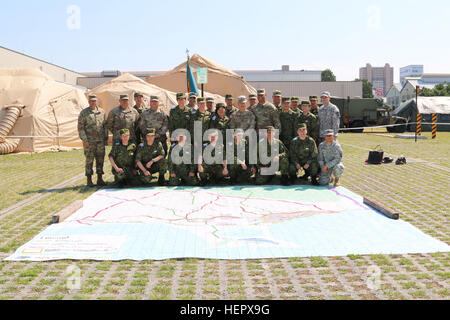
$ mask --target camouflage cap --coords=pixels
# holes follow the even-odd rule
[[[207,97],[206,100],[206,102],[214,102],[214,98],[210,97]]]
[[[230,99],[234,99],[233,95],[231,94],[226,94],[225,98],[226,100]]]
[[[121,129],[119,132],[119,133],[121,136],[124,135],[130,135],[130,133],[129,129],[123,128],[125,129]]]
[[[277,90],[273,91],[273,96],[282,96],[281,91],[280,90]]]
[[[249,96],[249,100],[255,99],[253,100],[257,99],[257,95],[255,94],[250,94]]]
[[[179,93],[177,93],[176,96],[177,100],[180,99],[186,99],[186,94],[181,92]]]
[[[333,135],[334,137],[334,131],[332,129],[328,129],[324,131],[324,136]]]
[[[197,98],[197,94],[194,92],[190,92],[188,95],[189,99],[193,98]]]
[[[289,97],[283,97],[282,100],[282,102],[290,102],[291,100],[291,98]]]
[[[329,92],[325,91],[321,93],[320,96],[322,97],[326,96],[324,97],[330,97],[331,96]]]
[[[159,97],[157,96],[151,96],[150,99],[150,101],[159,101]]]
[[[303,100],[302,102],[301,100],[301,105],[310,105],[310,102],[309,101]]]
[[[97,101],[98,99],[96,95],[89,95],[88,98],[89,101]]]
[[[294,97],[291,97],[291,101],[294,102],[299,102],[300,101],[299,97],[296,96],[292,96]]]
[[[152,136],[156,135],[156,129],[154,128],[147,128],[146,132],[146,136],[150,135],[154,135]]]
[[[197,102],[200,102],[198,103],[203,102],[204,102],[207,100],[203,97],[199,97],[197,100]]]
[[[258,95],[262,95],[266,94],[265,89],[258,89],[257,92]]]
[[[238,102],[241,103],[246,103],[247,101],[246,97],[244,96],[239,96],[238,98]]]
[[[141,92],[135,92],[134,95],[134,97],[138,97],[139,96],[143,97],[145,95]]]
[[[275,129],[275,127],[271,126],[267,126],[266,129],[268,131],[274,131]]]
[[[120,95],[120,100],[129,100],[129,98],[128,94],[124,94]]]
[[[305,123],[301,123],[297,125],[297,130],[302,129],[306,129],[307,127]]]
[[[225,108],[225,104],[223,103],[217,103],[216,106],[216,110],[217,110],[222,107]]]
[[[310,101],[315,100],[319,100],[317,96],[310,96],[309,99]]]

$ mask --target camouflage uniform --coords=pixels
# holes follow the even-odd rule
[[[336,105],[330,103],[329,105],[320,107],[319,112],[320,133],[320,137],[323,138],[325,130],[332,129],[334,132],[335,137],[337,138],[340,125],[340,111]]]
[[[124,110],[119,106],[110,111],[107,119],[106,124],[107,129],[113,133],[113,144],[120,141],[120,136],[119,131],[122,129],[128,129],[130,132],[130,142],[136,142],[136,133],[135,131],[138,123],[139,117],[139,113],[133,108],[128,107],[128,108]]]
[[[138,146],[136,154],[136,164],[139,160],[145,168],[152,174],[158,172],[160,177],[164,177],[165,173],[167,170],[167,161],[165,158],[166,154],[161,143],[155,140],[150,147],[146,142],[142,143]],[[143,183],[150,183],[152,179],[152,176],[145,176],[144,172],[139,168],[140,174],[140,178]],[[149,169],[145,166],[151,161],[159,156],[163,156],[163,158],[157,162],[153,163]]]
[[[169,186],[178,186],[182,184],[190,186],[194,186],[198,185],[198,180],[195,175],[193,177],[189,176],[189,173],[195,173],[195,166],[193,160],[193,149],[191,144],[187,150],[182,149],[178,152],[181,158],[185,153],[189,156],[191,160],[191,164],[183,164],[185,163],[177,164],[173,163],[172,158],[172,154],[177,143],[172,143],[171,148],[168,159],[168,165],[169,173],[172,174],[174,173],[177,176],[175,177],[170,176],[169,181]]]
[[[147,128],[156,128],[156,134],[155,143],[160,142],[164,149],[166,155],[168,151],[167,138],[166,132],[167,134],[169,124],[169,120],[167,116],[163,112],[159,111],[154,111],[150,109],[146,109],[142,114],[139,123],[140,132],[145,133]],[[145,140],[145,138],[143,135],[142,139]]]
[[[219,146],[219,150],[216,155],[216,149],[211,150],[211,157],[215,157],[217,154],[220,159],[220,163],[206,164],[204,158],[202,164],[204,171],[203,173],[199,173],[200,180],[203,185],[209,182],[223,182],[224,176],[222,172],[224,168],[222,161],[223,161],[225,156],[225,152],[223,144]],[[209,141],[208,143],[203,143],[203,152],[205,151],[206,147],[210,145]]]
[[[210,112],[206,110],[202,113],[198,109],[194,111],[191,119],[190,130],[191,136],[193,139],[194,135],[194,123],[199,120],[202,124],[202,140],[203,138],[203,134],[209,129],[210,125],[210,121],[212,117],[211,113]]]
[[[226,115],[224,118],[220,118],[218,115],[213,115],[210,121],[209,129],[217,129],[221,131],[223,139],[223,142],[226,138],[226,130],[230,128],[229,127],[230,120]]]
[[[296,137],[291,141],[291,145],[289,150],[290,160],[289,173],[292,178],[296,178],[298,170],[296,166],[298,164],[302,167],[305,172],[304,179],[310,176],[315,182],[318,174],[319,166],[317,160],[318,152],[317,147],[315,141],[310,137],[308,136],[303,140],[298,137]],[[303,166],[309,163],[309,168],[304,170]]]
[[[296,136],[295,124],[296,118],[296,117],[293,111],[289,109],[289,111],[287,112],[279,111],[279,117],[281,125],[280,135],[280,139],[286,147],[287,148],[289,149],[291,140]]]
[[[123,169],[123,172],[121,173],[116,172],[114,168],[112,168],[112,172],[115,178],[115,182],[124,183],[130,183],[134,182],[135,175],[134,174],[136,145],[133,143],[129,144],[126,146],[120,142],[114,143],[110,153],[109,152],[109,157],[112,157],[115,163],[119,168]]]
[[[171,109],[169,117],[169,130],[171,135],[175,130],[180,129],[184,129],[188,131],[191,129],[192,117],[193,114],[191,109],[187,107],[186,107],[182,110],[177,106]]]
[[[283,110],[282,109],[282,104],[279,104],[275,105],[274,103],[275,108],[279,111]]]
[[[237,111],[231,115],[229,126],[230,129],[241,129],[245,131],[248,129],[255,129],[255,116],[252,112],[247,110],[247,111],[242,112],[239,110]]]
[[[239,110],[239,109],[234,106],[232,106],[231,110],[230,108],[229,110],[227,105],[225,108],[225,114],[228,118],[232,117],[230,116]]]
[[[261,129],[265,129],[269,126],[273,126],[276,130],[281,128],[279,116],[277,110],[273,104],[267,102],[264,104],[259,103],[254,107],[250,110],[255,114],[256,124],[255,128],[258,130]]]
[[[345,168],[341,161],[343,153],[340,145],[338,141],[333,141],[331,145],[327,145],[325,141],[320,144],[319,149],[318,162],[321,168],[323,168],[325,164],[329,168],[327,173],[320,172],[319,183],[322,185],[328,185],[331,180],[331,174],[334,173],[335,178],[339,178],[342,175]]]
[[[295,125],[296,129],[300,123],[305,123],[307,127],[307,131],[309,136],[313,138],[316,143],[317,143],[319,136],[319,125],[317,117],[315,116],[310,112],[306,115],[305,116],[303,112],[301,113],[300,113],[296,120]]]
[[[319,111],[319,107],[318,105],[317,109],[312,109],[312,107],[310,112],[318,118]]]
[[[270,156],[273,160],[272,149],[278,144],[279,167],[278,171],[280,171],[283,176],[287,176],[289,172],[289,160],[288,151],[284,145],[280,140],[273,138],[271,143],[269,145],[268,138],[260,138],[259,143],[266,143],[268,156]],[[262,175],[259,169],[266,168],[270,167],[271,162],[265,165],[260,162],[259,151],[260,145],[258,144],[258,157],[257,172],[255,182],[258,185],[266,184],[272,179],[274,175]]]
[[[251,165],[249,165],[249,145],[245,139],[241,139],[237,145],[235,141],[229,143],[229,147],[232,147],[234,151],[234,159],[233,163],[227,163],[231,182],[233,183],[237,182],[242,183],[250,183],[250,177],[252,176]],[[241,163],[245,163],[247,165],[247,169],[245,171],[242,167]],[[240,158],[240,153],[242,153],[245,152],[245,157]]]
[[[78,128],[79,136],[83,143],[88,142],[90,147],[84,147],[84,153],[86,157],[85,170],[86,176],[93,176],[93,163],[95,158],[96,164],[96,173],[100,175],[104,174],[103,170],[105,153],[105,143],[108,139],[107,130],[105,126],[105,114],[104,110],[98,107],[94,111],[89,107],[82,110],[78,118]]]

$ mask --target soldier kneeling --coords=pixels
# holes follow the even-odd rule
[[[121,129],[119,132],[121,140],[122,141],[114,143],[111,151],[109,154],[109,160],[111,164],[112,168],[112,172],[114,175],[115,183],[122,187],[127,184],[131,184],[134,182],[134,178],[136,174],[136,171],[134,167],[135,162],[134,159],[136,148],[136,144],[129,144],[130,136],[130,131],[127,129]]]
[[[159,174],[158,185],[163,186],[165,185],[165,178],[164,176],[167,170],[167,162],[165,158],[165,152],[161,142],[155,141],[156,135],[156,129],[152,128],[146,129],[145,142],[139,145],[136,154],[136,164],[140,171],[140,179],[142,183],[147,184],[151,183],[152,178],[153,178],[152,174],[158,172]]]
[[[225,181],[225,177],[229,175],[227,164],[226,160],[224,156],[224,148],[223,144],[218,142],[219,130],[211,130],[208,136],[210,142],[203,144],[203,154],[209,158],[204,159],[202,155],[199,156],[197,169],[200,177],[201,185],[206,185],[211,182],[214,183],[223,184]]]
[[[236,129],[234,137],[233,142],[229,142],[231,148],[233,148],[234,156],[234,162],[229,164],[229,168],[230,180],[231,184],[242,183],[249,184],[251,176],[255,173],[254,167],[249,165],[249,146],[246,140],[243,139],[244,131],[241,129]]]
[[[319,149],[319,153],[318,160],[321,170],[319,181],[320,185],[328,185],[333,182],[332,173],[334,176],[334,186],[337,186],[339,179],[343,173],[345,168],[341,161],[343,153],[340,144],[335,140],[334,131],[330,129],[324,132],[325,141],[320,144]]]
[[[298,125],[297,132],[298,136],[293,139],[290,144],[290,162],[289,171],[291,184],[295,184],[297,176],[297,172],[301,169],[303,169],[305,173],[301,178],[303,180],[307,180],[310,176],[312,185],[318,185],[317,177],[319,168],[317,160],[318,153],[316,143],[307,133],[307,127],[305,123],[301,123]]]
[[[195,174],[193,161],[193,157],[192,144],[186,144],[186,135],[180,132],[177,137],[177,142],[173,143],[170,150],[168,160],[169,174],[170,172],[169,185],[172,186],[177,186],[181,185],[196,186],[198,185],[198,180]]]

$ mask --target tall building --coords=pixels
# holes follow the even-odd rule
[[[403,86],[405,84],[406,80],[405,78],[408,77],[420,77],[422,76],[424,72],[424,68],[423,65],[407,65],[409,66],[401,67],[400,70],[400,82]]]
[[[387,62],[384,67],[372,67],[368,62],[365,67],[360,68],[359,73],[359,79],[365,79],[372,83],[373,89],[377,91],[381,91],[382,95],[385,96],[393,84],[393,69]]]

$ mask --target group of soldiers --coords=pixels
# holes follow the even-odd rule
[[[149,184],[158,172],[158,185],[205,185],[211,183],[268,184],[276,174],[270,170],[273,164],[281,174],[281,184],[288,185],[297,183],[297,179],[308,181],[315,185],[337,184],[344,169],[342,162],[342,149],[337,141],[340,119],[339,109],[330,102],[330,94],[326,92],[321,93],[322,107],[317,96],[311,96],[308,101],[302,101],[297,97],[282,97],[281,92],[277,90],[273,92],[273,104],[266,101],[265,89],[259,89],[256,95],[240,96],[235,107],[233,95],[226,95],[225,102],[214,105],[214,99],[199,97],[194,93],[177,93],[177,106],[172,108],[168,117],[159,108],[159,97],[150,96],[150,107],[146,108],[143,94],[139,92],[134,94],[135,105],[131,108],[129,95],[120,95],[120,105],[110,111],[108,118],[98,104],[98,98],[93,95],[89,96],[89,107],[81,112],[78,121],[79,136],[83,142],[86,159],[87,186],[95,186],[92,180],[94,159],[96,164],[97,186],[105,186],[102,178],[105,153],[105,147],[108,143],[108,130],[112,133],[113,146],[108,156],[116,182],[120,187],[129,184]],[[207,131],[207,141],[200,146],[196,142],[190,143],[197,131],[195,127],[201,124],[201,139]],[[257,144],[251,144],[246,133],[253,128],[257,133]],[[262,161],[259,150],[262,146],[267,147],[269,161]],[[211,163],[202,158],[205,150],[217,161]],[[228,129],[235,130],[231,141],[225,141]],[[235,151],[231,160],[224,155],[228,149]],[[189,161],[176,162],[172,153]],[[253,150],[257,157],[254,161],[249,161]],[[168,170],[169,182],[164,178]],[[168,132],[173,137],[171,142],[168,138]]]

